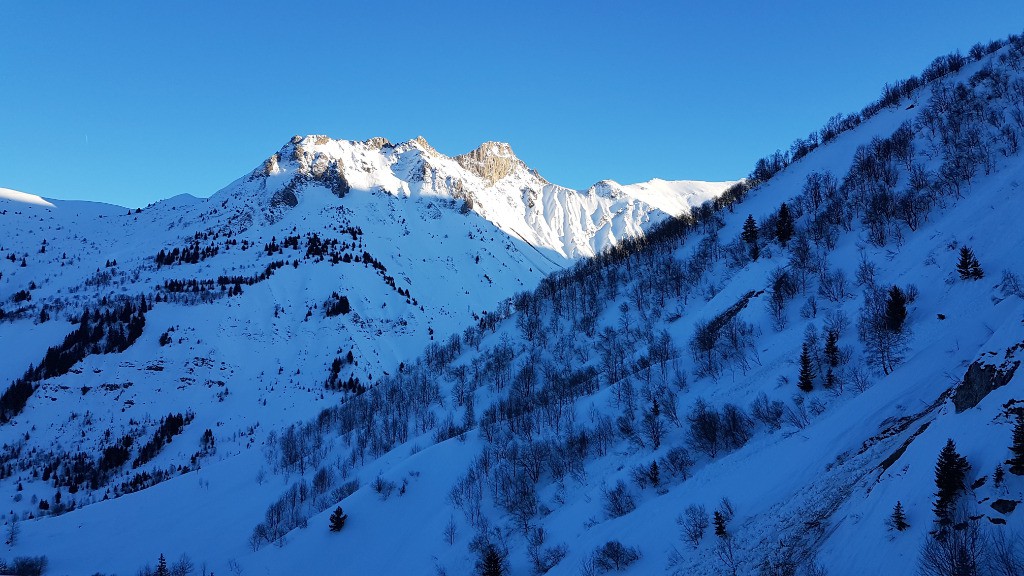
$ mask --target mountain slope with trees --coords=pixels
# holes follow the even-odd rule
[[[185,553],[219,572],[506,574],[708,574],[1014,573],[1022,560],[1021,414],[1024,406],[1018,369],[1024,349],[1024,294],[1021,265],[1024,164],[1017,142],[1024,123],[1024,39],[1016,36],[937,59],[919,76],[886,87],[879,101],[758,162],[749,178],[680,216],[546,276],[451,336],[426,342],[426,347],[327,400],[312,419],[271,402],[251,430],[218,429],[204,447],[196,422],[165,410],[129,437],[197,450],[199,467],[140,491],[19,524],[18,553],[49,556],[53,568],[70,571],[83,556],[95,559],[95,570],[127,572],[161,557]],[[289,195],[260,204],[231,187],[221,201],[245,203],[240,218],[297,226]],[[220,362],[247,356],[244,342],[223,343],[195,359],[211,358],[233,390],[226,401],[262,406]],[[462,159],[480,178],[494,179],[518,166],[499,150]],[[299,386],[307,377],[347,383],[348,356],[340,353],[338,363],[281,375]],[[102,349],[52,381],[93,403],[70,383],[105,367]],[[301,285],[225,282],[224,287],[273,302]],[[278,358],[298,354],[323,331],[323,324],[281,340],[292,344]],[[171,266],[204,265],[202,245],[179,251]],[[172,349],[180,337],[212,339],[208,326],[168,331]],[[325,165],[320,202],[345,189]],[[130,551],[107,540],[128,521],[134,532]],[[243,322],[245,307],[225,305],[223,326]],[[146,314],[146,323],[167,324],[158,305]],[[111,413],[76,415],[73,422],[110,419]],[[246,334],[264,334],[277,328],[269,319]],[[112,312],[99,346],[122,318]],[[251,181],[279,176],[271,163]],[[342,309],[341,296],[323,292],[332,309]],[[139,342],[159,346],[156,335],[143,330]],[[35,391],[28,405],[42,419]],[[167,517],[174,517],[182,529],[167,531]],[[109,463],[120,455],[113,434]],[[347,168],[357,158],[334,153]],[[421,298],[452,284],[437,282]],[[296,207],[311,199],[296,192]]]

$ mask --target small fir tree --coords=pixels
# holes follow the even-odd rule
[[[651,482],[653,486],[657,487],[660,483],[660,473],[658,465],[656,461],[652,461],[651,466],[650,464],[648,475]]]
[[[343,528],[347,519],[347,514],[344,513],[342,507],[338,506],[332,514],[331,513],[329,527],[331,532],[338,532]]]
[[[901,502],[897,501],[890,518],[890,524],[892,528],[898,531],[903,531],[910,527],[909,523],[906,521],[906,517]]]
[[[805,392],[809,392],[813,390],[813,381],[815,377],[812,361],[807,344],[803,343],[802,350],[800,357],[800,367],[798,383],[799,389]]]
[[[976,280],[981,279],[984,275],[983,271],[980,266],[980,263],[971,249],[965,245],[960,248],[960,258],[957,264],[957,270],[961,278],[965,280]]]
[[[726,538],[728,534],[726,527],[726,520],[721,511],[715,510],[713,520],[715,535],[721,538]]]
[[[965,487],[964,481],[970,466],[965,457],[958,453],[953,439],[948,439],[946,444],[940,453],[935,469],[935,481],[937,488],[934,510],[941,531],[951,523],[953,508],[960,493]]]
[[[1015,475],[1024,475],[1024,414],[1019,413],[1013,430],[1012,441],[1010,448],[1013,455],[1006,463],[1010,466],[1009,471]]]
[[[158,565],[154,576],[170,576],[170,572],[168,568],[166,559],[164,555],[160,554],[158,561]]]
[[[785,247],[787,243],[792,237],[794,233],[794,220],[787,205],[784,201],[780,207],[776,224],[776,237],[781,245]]]
[[[1003,466],[999,463],[994,470],[993,479],[994,487],[998,488],[1002,487],[1005,480],[1005,472]]]

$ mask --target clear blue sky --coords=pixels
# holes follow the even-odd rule
[[[652,178],[722,180],[746,176],[756,159],[817,128],[833,113],[856,111],[879,94],[883,83],[919,73],[935,56],[1024,30],[1024,4],[1020,0],[804,2],[725,1],[627,2],[623,1],[455,2],[326,2],[286,1],[59,2],[0,0],[0,186],[57,198],[89,199],[138,206],[183,192],[205,197],[252,169],[295,134],[321,133],[351,140],[381,135],[396,143],[422,134],[441,152],[454,156],[489,140],[509,141],[521,158],[553,182],[580,189],[607,177],[627,184]]]

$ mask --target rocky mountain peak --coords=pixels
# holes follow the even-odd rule
[[[508,143],[490,141],[484,143],[473,151],[454,158],[462,167],[482,178],[491,185],[508,176],[518,167],[525,168],[525,164],[517,158]]]

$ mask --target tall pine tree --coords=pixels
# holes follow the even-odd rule
[[[903,290],[894,284],[889,290],[886,302],[885,317],[885,325],[888,330],[897,333],[901,333],[907,316],[907,297]]]
[[[787,205],[784,201],[780,206],[776,226],[776,237],[781,245],[785,247],[787,243],[792,237],[794,233],[794,220]]]
[[[807,343],[802,344],[802,351],[800,357],[800,368],[798,382],[798,387],[805,392],[811,392],[813,389],[813,381],[816,375],[813,368],[812,361]]]
[[[955,443],[952,439],[948,439],[946,444],[940,453],[935,469],[935,482],[937,487],[936,498],[933,508],[940,531],[944,530],[952,521],[953,509],[960,493],[965,487],[965,478],[970,466],[966,459],[957,452]]]
[[[841,358],[841,353],[838,344],[839,335],[837,330],[828,330],[826,334],[826,338],[823,352],[827,363],[830,368],[835,368],[839,366]]]
[[[1012,441],[1010,448],[1013,455],[1006,463],[1010,466],[1009,471],[1015,475],[1024,475],[1024,413],[1019,413],[1013,430]]]
[[[759,248],[758,241],[759,231],[756,222],[751,213],[744,223],[740,238],[749,245],[750,255],[751,259],[756,261],[759,257]]]

